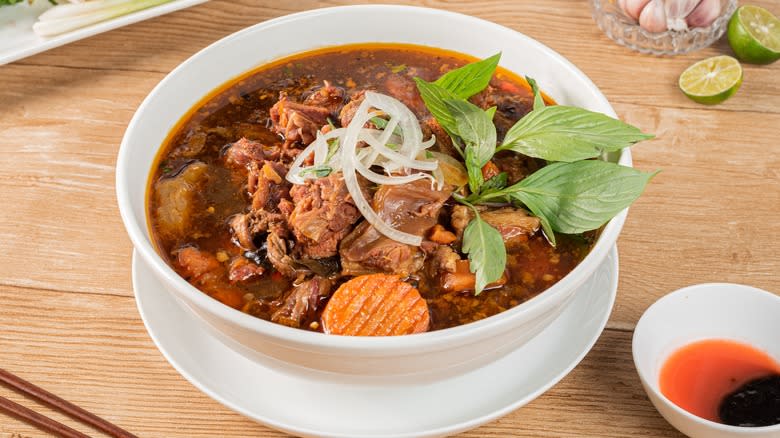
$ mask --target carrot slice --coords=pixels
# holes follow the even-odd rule
[[[447,230],[440,224],[435,224],[430,233],[429,240],[433,241],[433,242],[445,245],[452,243],[456,240],[455,234]]]
[[[323,331],[330,334],[358,336],[392,336],[424,332],[429,328],[430,318],[427,305],[416,288],[401,280],[400,276],[385,274],[371,274],[356,277],[341,285],[331,297],[321,316]]]
[[[470,272],[469,264],[469,260],[460,260],[456,262],[456,271],[452,273],[448,272],[441,277],[441,286],[444,292],[460,292],[470,290],[474,290],[476,282],[476,276]],[[485,290],[488,290],[500,287],[507,283],[508,279],[505,271],[500,278],[495,282],[486,285]]]

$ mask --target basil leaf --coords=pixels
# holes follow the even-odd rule
[[[369,119],[371,123],[372,123],[379,129],[384,130],[389,122],[389,121],[380,117],[375,116]],[[400,136],[403,136],[402,130],[397,125],[393,131],[393,134]]]
[[[448,72],[435,81],[435,84],[447,90],[456,96],[462,99],[467,99],[483,90],[488,84],[494,73],[501,57],[501,52],[490,57],[476,62],[474,62]]]
[[[554,239],[551,230],[568,234],[575,234],[596,229],[612,218],[638,198],[649,181],[657,172],[645,173],[632,168],[597,160],[586,160],[572,163],[554,163],[542,168],[518,183],[504,190],[512,199],[523,203],[533,213],[541,219],[549,221],[549,226],[544,228],[549,238]]]
[[[500,172],[484,182],[481,189],[483,193],[490,191],[497,191],[505,188],[507,183],[508,176],[506,172]]]
[[[462,250],[468,255],[470,271],[476,275],[475,294],[479,295],[485,286],[500,279],[504,272],[506,264],[506,251],[501,234],[494,228],[481,219],[478,213],[475,209],[476,216],[464,230]]]
[[[329,163],[333,156],[335,155],[339,148],[339,138],[335,138],[328,141],[328,151],[325,159],[325,163]]]
[[[482,166],[479,164],[475,148],[471,147],[466,147],[465,156],[465,163],[467,172],[469,188],[472,194],[477,194],[481,192],[484,179],[482,172]]]
[[[326,165],[320,165],[314,166],[301,170],[298,175],[302,177],[306,175],[312,174],[318,178],[322,178],[327,176],[334,170],[330,166]]]
[[[643,133],[637,128],[605,115],[580,108],[560,105],[555,105],[533,110],[509,129],[499,150],[511,150],[529,156],[547,160],[571,162],[599,156],[604,151],[616,151],[654,136]]]
[[[480,169],[491,159],[495,152],[496,144],[496,129],[489,115],[479,107],[463,100],[446,99],[444,102],[455,122],[456,130],[457,135],[463,140],[466,145],[466,150],[474,149],[473,155],[476,164]]]
[[[540,109],[545,107],[544,101],[538,86],[535,80],[527,76],[525,78],[532,90],[533,96],[534,96],[533,109],[534,110]]]
[[[556,240],[554,231],[550,222],[545,215],[545,211],[543,207],[536,198],[529,196],[523,196],[518,193],[512,197],[516,200],[520,201],[535,216],[540,219],[540,222],[544,233],[551,245],[554,247],[556,246]]]
[[[458,99],[458,96],[439,86],[434,83],[429,83],[418,77],[414,77],[417,88],[428,110],[449,135],[457,134],[457,128],[456,123],[447,106],[444,102],[448,100]]]
[[[485,110],[485,112],[489,117],[491,120],[493,119],[497,109],[497,106],[493,106]]]

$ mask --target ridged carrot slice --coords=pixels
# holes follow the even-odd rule
[[[424,332],[429,328],[430,318],[427,305],[416,288],[401,280],[400,276],[385,274],[371,274],[356,277],[341,285],[331,297],[321,316],[323,331],[330,334],[358,336],[392,336]]]

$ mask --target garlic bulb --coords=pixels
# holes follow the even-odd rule
[[[686,18],[687,25],[691,27],[707,27],[721,14],[721,0],[702,0],[701,1],[690,14]]]
[[[688,25],[685,18],[696,8],[700,1],[701,0],[668,0],[664,2],[666,19],[667,25],[667,29],[677,31],[688,30]]]
[[[650,0],[619,0],[618,2],[620,7],[624,12],[624,13],[630,17],[634,20],[638,20],[640,14],[644,7],[648,4]]]
[[[664,0],[651,0],[642,10],[639,17],[639,25],[649,32],[654,33],[663,32],[667,30],[667,25]]]
[[[618,6],[626,16],[638,22],[640,26],[649,32],[654,33],[663,32],[667,30],[678,31],[685,31],[692,27],[708,27],[721,13],[721,0],[617,0]]]

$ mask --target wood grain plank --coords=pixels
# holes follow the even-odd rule
[[[640,54],[612,42],[598,29],[591,17],[588,5],[574,0],[556,0],[545,2],[527,2],[522,5],[502,0],[482,1],[380,1],[368,1],[368,3],[410,4],[450,10],[475,16],[501,24],[531,36],[562,54],[589,75],[611,101],[633,103],[642,102],[661,106],[670,105],[683,108],[697,109],[699,105],[687,99],[677,88],[677,78],[682,71],[694,62],[709,56],[732,53],[725,38],[710,48],[677,57],[658,57]],[[271,7],[261,2],[221,0],[213,0],[207,3],[80,41],[18,62],[29,65],[50,65],[117,70],[132,70],[167,72],[192,54],[214,41],[250,25],[286,14],[319,7],[338,6],[353,3],[345,0],[327,1],[308,0],[290,5],[275,4]],[[780,68],[780,63],[770,66],[745,65],[745,81],[740,93],[718,108],[740,111],[780,112],[776,104],[780,91],[780,83],[775,80]],[[774,0],[761,0],[752,2],[780,13]]]
[[[610,327],[632,327],[646,307],[668,292],[694,283],[711,282],[731,282],[748,284],[778,293],[780,289],[775,246],[780,235],[780,223],[776,219],[780,213],[780,157],[767,152],[767,146],[773,143],[780,117],[774,114],[752,114],[651,107],[644,105],[617,104],[616,108],[627,121],[657,135],[655,140],[640,144],[632,150],[635,165],[645,170],[662,169],[661,173],[652,181],[643,195],[631,208],[628,220],[619,240],[621,271],[618,299]]]
[[[5,86],[0,89],[0,108],[8,109],[0,119],[0,153],[4,158],[0,163],[0,193],[11,208],[0,209],[0,245],[5,256],[0,268],[0,283],[28,287],[117,294],[127,291],[130,247],[116,207],[114,184],[115,161],[122,134],[137,106],[158,79],[142,72],[110,72],[99,70],[82,70],[76,77],[69,77],[63,67],[5,66],[7,73]],[[29,86],[29,80],[37,84],[32,90]],[[75,95],[73,89],[84,90]]]

